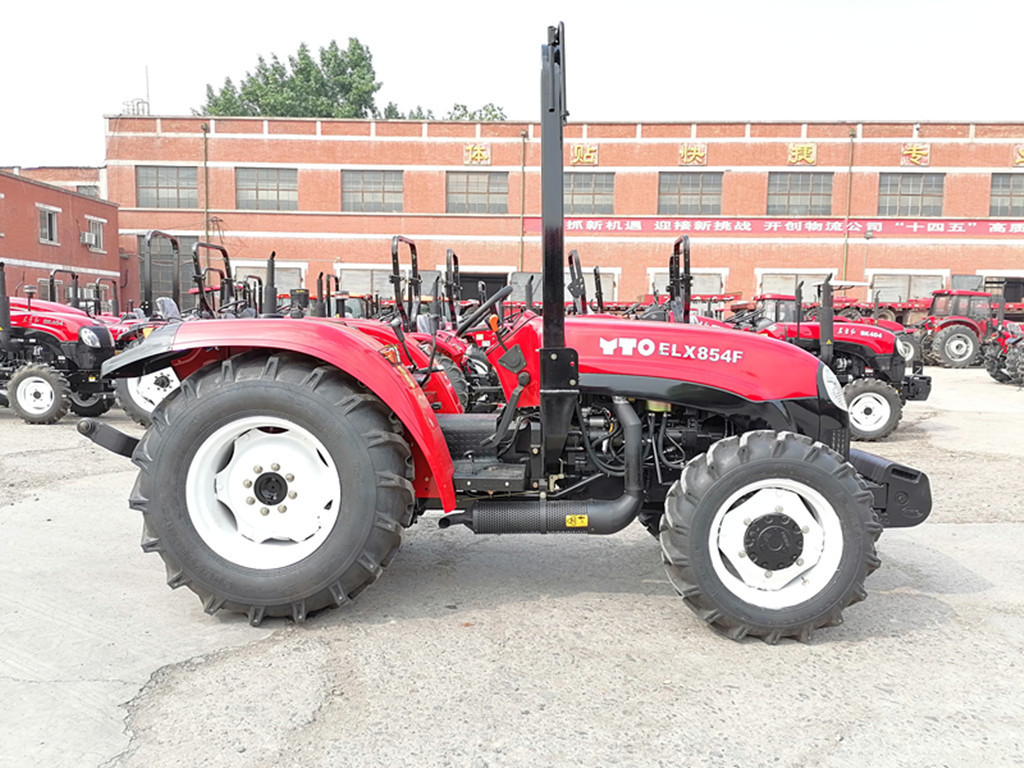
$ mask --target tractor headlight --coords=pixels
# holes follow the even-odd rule
[[[844,411],[848,410],[842,385],[833,371],[825,365],[821,365],[820,370],[821,388],[834,405]]]
[[[79,330],[79,341],[85,345],[92,348],[100,348],[112,346],[112,337],[107,329],[100,327],[85,327]]]

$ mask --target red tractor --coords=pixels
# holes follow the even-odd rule
[[[992,331],[994,319],[1001,299],[988,293],[966,290],[940,290],[932,293],[932,299],[928,314],[916,327],[915,335],[920,342],[925,361],[939,364],[952,368],[965,368],[980,362],[981,341]]]
[[[840,623],[843,609],[865,597],[864,580],[879,564],[874,543],[884,527],[919,525],[929,514],[932,495],[924,473],[849,447],[849,424],[840,384],[827,365],[798,347],[761,336],[699,326],[620,319],[601,315],[565,317],[563,214],[564,33],[561,26],[549,28],[542,69],[542,202],[544,299],[542,317],[526,309],[498,329],[487,353],[507,396],[501,414],[439,413],[394,348],[336,320],[271,318],[203,321],[166,326],[106,365],[108,375],[134,375],[171,365],[183,384],[154,411],[152,426],[139,441],[88,418],[79,427],[97,443],[130,457],[140,470],[129,504],[144,516],[143,549],[163,558],[171,587],[186,586],[198,595],[206,611],[241,611],[253,625],[276,615],[302,621],[310,612],[347,603],[377,578],[395,555],[406,528],[432,506],[443,509],[440,526],[463,525],[476,534],[527,533],[613,534],[638,519],[659,538],[669,576],[688,606],[704,621],[731,638],[808,639],[816,629]],[[506,286],[463,320],[462,332],[493,325],[487,314],[511,293]]]
[[[107,326],[80,310],[51,302],[33,302],[31,294],[25,299],[7,297],[5,266],[0,262],[0,391],[0,404],[11,407],[20,418],[30,424],[50,424],[60,420],[70,409],[81,416],[97,416],[107,411],[113,403],[111,382],[100,378],[100,365],[114,355],[114,340]]]

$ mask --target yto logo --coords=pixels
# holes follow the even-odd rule
[[[698,345],[679,344],[671,342],[656,342],[648,338],[619,338],[611,339],[599,338],[599,344],[603,355],[614,355],[617,351],[623,356],[639,356],[648,357],[655,355],[666,357],[712,362],[737,363],[743,356],[743,351],[735,349],[723,349]]]

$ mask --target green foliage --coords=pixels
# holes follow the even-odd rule
[[[418,105],[406,114],[392,101],[380,113],[373,98],[382,85],[376,81],[371,52],[355,38],[349,38],[347,49],[341,49],[334,40],[314,58],[305,42],[284,64],[273,54],[268,61],[261,55],[254,70],[247,73],[237,86],[227,77],[219,90],[208,84],[206,88],[206,104],[195,114],[215,116],[242,116],[330,118],[436,120],[433,111]],[[465,121],[500,121],[508,119],[502,109],[489,102],[475,111],[462,104],[455,104],[443,119]]]
[[[206,104],[197,114],[220,116],[314,117],[329,118],[365,118],[378,116],[373,96],[382,84],[376,81],[370,51],[355,38],[349,38],[347,49],[341,49],[334,40],[314,58],[306,44],[301,44],[295,56],[289,56],[287,67],[273,54],[269,62],[260,56],[254,71],[247,73],[237,88],[229,77],[218,92],[208,84]]]
[[[503,121],[508,119],[502,108],[497,106],[492,103],[488,103],[478,109],[474,110],[469,110],[467,106],[463,104],[455,104],[444,119],[448,120],[481,122],[492,121]]]

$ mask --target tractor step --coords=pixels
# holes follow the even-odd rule
[[[930,394],[932,383],[931,377],[922,375],[913,374],[904,376],[901,392],[907,401],[920,401],[927,400]]]
[[[461,492],[470,491],[497,492],[521,492],[527,488],[526,464],[510,464],[491,459],[474,459],[458,459],[453,462],[453,482],[456,489]]]

